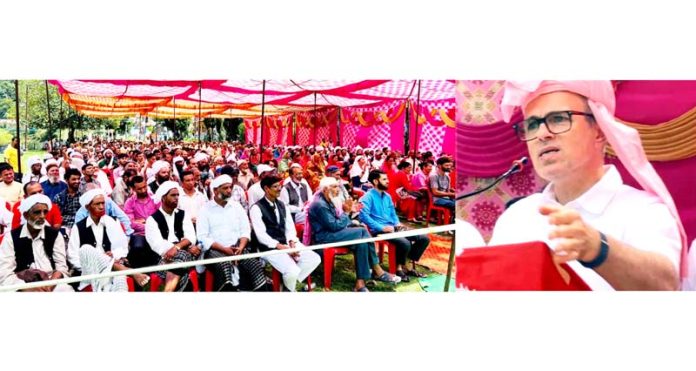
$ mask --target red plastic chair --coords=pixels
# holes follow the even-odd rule
[[[396,245],[388,241],[378,241],[374,243],[379,255],[380,263],[384,262],[383,261],[385,247],[386,245],[389,258],[389,273],[396,274],[397,269],[396,254]]]
[[[205,275],[205,291],[209,292],[213,292],[214,288],[214,275],[211,269],[206,268]]]
[[[445,207],[435,205],[433,202],[433,196],[430,190],[426,188],[422,188],[421,191],[425,191],[427,193],[428,201],[428,206],[426,212],[426,227],[428,227],[430,222],[432,213],[436,214],[439,225],[444,225],[448,223],[451,219],[451,210]]]
[[[159,292],[160,287],[163,283],[162,279],[156,273],[150,273],[150,292]],[[191,268],[189,272],[189,276],[192,286],[194,292],[199,292],[199,286],[198,275],[195,268]]]
[[[338,255],[342,255],[351,253],[350,249],[346,247],[339,247],[335,248],[327,248],[323,250],[324,264],[324,286],[326,289],[330,289],[332,280],[332,273],[334,264],[335,256]]]

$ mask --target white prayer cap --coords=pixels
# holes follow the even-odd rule
[[[193,159],[196,162],[203,161],[208,159],[208,157],[206,154],[202,152],[197,152]]]
[[[232,185],[233,181],[231,177],[225,174],[224,174],[215,178],[211,183],[211,187],[213,190],[219,187],[224,184],[230,183]]]
[[[362,148],[362,147],[358,145],[353,148],[356,150],[361,150]]]
[[[100,195],[106,198],[106,194],[105,193],[102,189],[98,188],[88,191],[81,196],[79,200],[81,206],[85,207],[92,202],[93,199]]]
[[[260,177],[261,174],[275,170],[275,169],[270,166],[264,164],[260,164],[258,165],[257,166],[257,173]]]
[[[168,162],[160,160],[158,160],[153,164],[152,168],[155,173],[159,173],[159,171],[165,168],[170,168],[170,166]]]
[[[45,161],[48,160],[53,159],[53,155],[49,154],[51,153],[47,153],[43,156],[43,160]]]
[[[75,157],[83,158],[83,157],[82,153],[81,153],[77,151],[73,151],[70,155],[71,158],[77,158]]]
[[[45,162],[45,168],[48,169],[48,167],[53,165],[57,166],[60,164],[55,159],[51,158]]]
[[[52,204],[49,198],[43,194],[37,193],[22,200],[20,204],[19,209],[20,213],[24,213],[31,209],[36,204],[40,203],[44,204],[50,209]]]
[[[82,166],[86,163],[80,158],[73,158],[71,161],[71,167],[75,168],[81,171],[82,171]]]
[[[33,156],[28,159],[28,164],[29,168],[36,164],[42,164],[42,163],[41,159],[37,156]]]
[[[323,146],[319,145],[317,145],[316,147],[315,145],[315,150],[319,151],[323,151],[324,150]]]
[[[183,191],[177,182],[171,181],[166,181],[160,185],[155,193],[152,198],[157,203],[161,202],[162,197],[164,197],[167,193],[173,189],[178,189],[180,196],[183,192]]]
[[[322,190],[326,189],[328,187],[339,184],[338,183],[338,181],[333,177],[326,177],[322,178],[319,184],[319,189]]]
[[[176,163],[180,161],[184,162],[185,161],[183,157],[180,156],[176,156],[175,158],[174,156],[173,163]]]
[[[289,167],[289,169],[291,169],[297,167],[302,169],[302,166],[300,164],[296,163],[292,163]]]
[[[114,152],[110,149],[106,149],[103,153],[105,156],[107,153],[111,153],[113,156]]]

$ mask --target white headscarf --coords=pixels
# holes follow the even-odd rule
[[[228,183],[232,184],[233,182],[232,178],[228,175],[224,174],[215,178],[211,183],[211,189],[215,189],[219,187],[224,184]]]
[[[19,209],[20,213],[23,214],[29,210],[35,205],[39,203],[45,204],[50,210],[52,204],[49,198],[43,194],[37,193],[22,200],[20,204]]]
[[[155,203],[160,203],[162,199],[167,193],[173,189],[178,189],[180,195],[183,194],[183,191],[177,182],[171,181],[166,181],[160,185],[155,193],[152,197]]]
[[[98,189],[93,189],[89,191],[88,191],[81,196],[79,200],[81,206],[85,207],[92,202],[92,200],[98,196],[103,196],[106,201],[106,196],[105,192],[101,189],[97,188]]]

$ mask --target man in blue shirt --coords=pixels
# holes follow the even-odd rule
[[[386,191],[389,185],[388,175],[379,170],[372,170],[369,175],[368,180],[374,187],[367,192],[360,200],[363,206],[359,216],[360,221],[366,225],[373,236],[385,233],[391,233],[403,229],[395,211],[391,197]],[[397,275],[405,282],[409,281],[408,276],[421,277],[423,276],[415,270],[415,262],[419,260],[429,245],[430,239],[424,235],[419,236],[395,238],[388,241],[396,246]],[[405,271],[406,259],[412,260],[412,269]]]
[[[60,180],[60,174],[58,164],[53,160],[48,160],[46,166],[47,178],[48,179],[40,183],[44,193],[50,200],[54,199],[56,195],[62,192],[67,189],[67,183]]]

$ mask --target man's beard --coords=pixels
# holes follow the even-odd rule
[[[226,201],[230,199],[231,197],[231,195],[227,195],[222,193],[219,194],[219,199],[222,201]]]
[[[45,221],[44,222],[34,221],[27,221],[27,224],[32,228],[36,230],[43,228]]]
[[[389,188],[388,187],[383,185],[382,183],[378,183],[377,185],[377,189],[380,190],[385,191]]]
[[[160,184],[166,182],[168,179],[169,181],[169,177],[160,177],[158,174],[157,178],[157,182]]]
[[[59,176],[49,176],[48,178],[50,182],[50,183],[54,184],[59,182]]]

